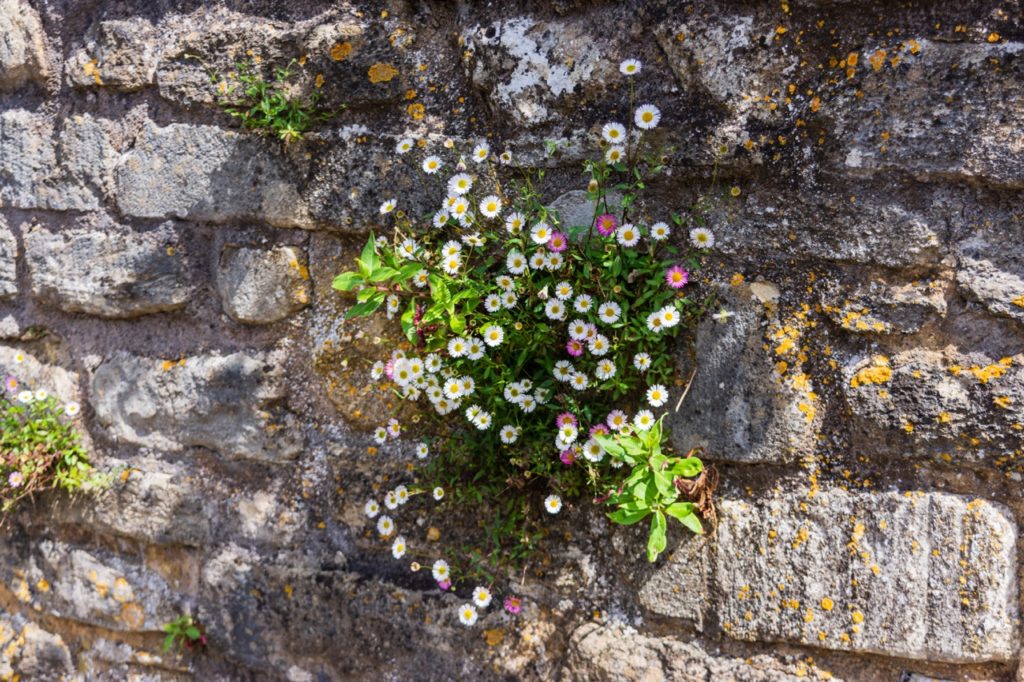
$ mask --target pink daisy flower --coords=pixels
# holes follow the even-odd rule
[[[582,355],[584,348],[583,344],[579,341],[574,339],[570,339],[566,345],[566,350],[571,356],[576,357]]]
[[[448,579],[443,581],[438,582],[438,586],[442,591],[446,591],[451,588],[451,583]]]
[[[683,287],[688,283],[689,276],[687,271],[677,264],[666,271],[665,277],[667,285],[675,290]]]
[[[507,596],[504,601],[504,607],[507,612],[511,614],[519,614],[522,607],[522,599],[516,596]]]
[[[565,412],[560,414],[556,418],[556,425],[560,428],[568,424],[572,424],[573,426],[577,426],[578,424],[576,417],[571,413]]]
[[[589,431],[589,436],[592,437],[600,435],[603,436],[609,435],[610,431],[607,425],[599,423],[591,427]]]
[[[567,235],[561,232],[553,232],[546,246],[551,252],[562,252],[566,250],[568,242]]]
[[[567,466],[572,465],[575,461],[575,453],[570,449],[565,449],[560,454],[560,460],[563,464]]]
[[[617,218],[611,214],[603,214],[598,216],[595,222],[595,227],[601,236],[608,236],[614,233],[618,226]]]

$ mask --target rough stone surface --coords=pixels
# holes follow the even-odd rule
[[[104,221],[97,228],[55,232],[42,228],[34,229],[23,235],[32,291],[35,296],[63,310],[114,318],[124,318],[178,309],[186,304],[193,290],[187,268],[186,254],[179,243],[178,233],[168,224],[147,232],[139,232]]]
[[[641,605],[658,615],[691,620],[698,631],[703,630],[704,614],[709,587],[708,541],[696,536],[681,543],[642,585],[638,593]]]
[[[935,321],[945,316],[947,309],[944,281],[938,278],[927,281],[899,282],[888,282],[878,279],[863,283],[864,272],[828,281],[820,290],[822,306],[832,321],[849,331],[869,334],[916,333],[930,321]]]
[[[270,249],[261,249],[230,246],[222,252],[217,275],[217,285],[225,312],[239,322],[255,324],[266,324],[282,320],[304,308],[310,301],[310,285],[308,268],[305,255],[300,248],[292,247],[281,247]]]
[[[0,617],[0,646],[2,650],[0,657],[0,675],[12,679],[17,676],[23,679],[60,679],[69,678],[74,674],[75,668],[70,651],[60,636],[42,629],[37,625],[21,616],[11,616],[6,614]]]
[[[37,11],[24,0],[0,0],[0,88],[14,88],[28,81],[34,80],[41,84],[45,83],[49,68],[44,42],[45,34]]]
[[[17,274],[16,270],[17,242],[14,234],[8,227],[6,222],[0,216],[0,300],[9,299],[17,293]]]
[[[959,261],[956,276],[957,285],[968,299],[980,302],[989,312],[1024,322],[1024,250],[1019,247],[1024,231],[1019,225],[1001,224],[992,226],[985,234],[972,234],[969,238],[958,244]]]
[[[980,500],[938,493],[849,493],[833,489],[813,496],[781,495],[752,502],[729,500],[721,501],[715,572],[719,593],[715,610],[730,638],[791,641],[825,648],[878,653],[930,661],[972,662],[1013,660],[1018,650],[1016,525],[1006,508]]]
[[[71,56],[65,66],[66,77],[71,84],[82,87],[101,86],[130,91],[154,84],[159,52],[158,32],[148,20],[138,18],[126,20],[102,21],[95,25],[85,37],[83,46]]]
[[[230,457],[275,461],[294,457],[301,449],[301,439],[294,431],[294,417],[280,407],[287,394],[280,368],[275,366],[270,358],[242,353],[220,356],[198,356],[171,362],[121,353],[96,368],[91,385],[91,399],[98,419],[116,440],[148,447],[175,450],[196,446],[209,448]]]

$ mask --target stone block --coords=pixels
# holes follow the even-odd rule
[[[162,43],[160,34],[150,22],[140,17],[126,20],[103,21],[96,24],[87,32],[83,43],[71,56],[65,66],[66,79],[73,85],[81,87],[101,86],[127,91],[137,90],[154,83],[158,57]]]
[[[49,63],[46,55],[45,42],[45,34],[38,14],[35,9],[23,0],[0,0],[0,89],[16,88],[26,82],[35,81],[44,85],[49,72]]]
[[[17,242],[14,234],[8,227],[4,219],[0,216],[0,300],[6,300],[14,297],[18,292],[16,267],[17,257]]]
[[[306,257],[301,248],[289,246],[281,246],[269,249],[228,246],[222,251],[217,274],[217,286],[225,312],[236,321],[252,324],[268,324],[282,320],[304,308],[310,301],[310,280]]]

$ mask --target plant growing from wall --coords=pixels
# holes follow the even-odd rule
[[[400,398],[422,404],[435,419],[435,440],[418,445],[417,454],[425,461],[412,488],[401,485],[385,494],[383,510],[377,500],[366,501],[365,510],[398,559],[410,554],[433,558],[429,551],[413,552],[398,529],[394,511],[419,494],[429,495],[439,504],[473,509],[482,526],[481,542],[465,544],[432,564],[433,577],[444,590],[456,579],[494,579],[493,571],[525,559],[544,531],[543,516],[560,512],[565,501],[587,496],[609,503],[611,521],[628,525],[650,518],[647,557],[653,562],[665,546],[670,516],[694,532],[704,531],[696,509],[676,484],[703,471],[701,459],[669,454],[663,422],[675,376],[673,340],[703,316],[705,303],[689,295],[688,281],[715,240],[699,209],[650,220],[638,201],[653,177],[664,171],[664,152],[646,136],[661,120],[654,105],[631,106],[634,130],[612,121],[601,129],[600,157],[585,163],[593,215],[582,225],[570,224],[543,202],[537,187],[544,171],[527,172],[510,188],[502,187],[489,145],[482,141],[469,152],[469,161],[426,153],[417,163],[429,181],[445,172],[444,196],[438,211],[421,219],[406,216],[395,199],[383,202],[379,213],[394,224],[390,237],[371,235],[351,271],[338,275],[333,287],[357,295],[348,318],[382,313],[398,321],[408,344],[371,368],[373,379],[388,383]],[[481,586],[459,616],[468,626],[490,602],[490,589]],[[379,444],[398,437],[404,427],[393,417],[373,434]],[[395,153],[407,159],[418,145],[404,138]],[[629,78],[640,69],[632,59],[620,68]],[[681,230],[688,239],[678,246],[669,237]],[[511,162],[509,151],[499,161]]]
[[[72,402],[64,404],[42,387],[32,390],[22,384],[16,376],[6,374],[0,398],[0,524],[22,499],[50,489],[72,492],[99,487],[109,483],[109,477],[97,473],[81,443],[73,421],[80,411],[79,404]],[[15,356],[20,361],[22,356]]]
[[[182,648],[195,649],[205,649],[207,642],[204,626],[197,619],[189,615],[183,615],[163,625],[162,629],[166,634],[163,644],[163,651],[167,653],[173,649],[180,652]]]

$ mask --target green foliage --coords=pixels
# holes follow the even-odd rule
[[[43,391],[18,390],[18,381],[13,377],[6,377],[7,388],[0,396],[0,514],[5,518],[21,500],[48,489],[56,489],[68,492],[97,488],[109,484],[109,476],[98,474],[93,467],[70,418],[77,413],[78,404],[61,405],[57,399]]]
[[[197,647],[206,648],[206,636],[202,624],[196,619],[188,615],[183,615],[163,625],[162,629],[166,634],[162,648],[165,653],[175,649],[179,651],[184,647],[191,649]]]
[[[631,467],[630,473],[615,491],[609,494],[606,502],[617,508],[607,516],[616,523],[631,525],[652,517],[647,548],[647,559],[653,563],[666,546],[666,516],[671,516],[695,533],[703,533],[703,527],[692,502],[679,501],[679,492],[675,484],[677,478],[696,478],[704,468],[701,460],[693,456],[677,457],[666,455],[662,450],[663,438],[663,416],[651,430],[639,431],[631,427],[614,436],[596,436],[609,455],[618,459]]]
[[[272,69],[273,77],[270,81],[265,79],[255,58],[236,63],[236,72],[226,75],[221,75],[209,70],[211,80],[217,88],[219,104],[226,113],[239,120],[244,129],[275,137],[286,143],[296,140],[315,125],[328,120],[337,114],[337,110],[325,109],[318,106],[323,96],[318,83],[311,94],[294,94],[297,87],[291,80],[296,74],[295,68],[300,63],[294,58],[284,68],[276,67]]]

